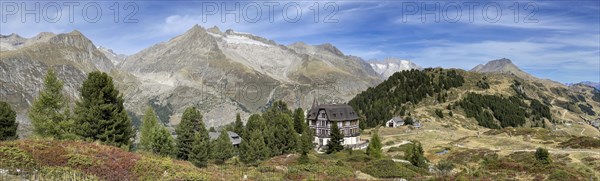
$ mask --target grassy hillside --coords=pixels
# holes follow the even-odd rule
[[[400,170],[383,171],[377,170],[383,165],[389,165],[390,161],[372,160],[363,151],[343,152],[329,155],[325,154],[309,154],[310,162],[306,164],[299,164],[297,160],[298,154],[285,155],[274,157],[256,166],[245,166],[235,157],[222,164],[210,163],[207,167],[198,168],[187,162],[145,153],[134,153],[125,151],[118,148],[95,143],[90,143],[79,141],[61,141],[41,139],[39,140],[21,140],[0,142],[0,180],[27,179],[54,180],[241,180],[245,178],[249,180],[355,180],[374,179],[374,177],[363,172],[378,174],[382,176],[391,175],[404,178],[424,178],[429,174],[406,164],[392,162],[391,164]]]

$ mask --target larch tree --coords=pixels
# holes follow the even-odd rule
[[[158,126],[158,119],[156,115],[154,110],[150,107],[148,107],[146,111],[142,120],[142,124],[140,130],[140,141],[138,147],[140,150],[147,151],[151,151],[152,147],[151,146],[153,139],[154,134],[157,132]]]
[[[366,151],[367,155],[368,155],[374,158],[381,158],[383,154],[381,148],[382,150],[382,144],[379,136],[378,135],[377,130],[373,130],[374,132],[372,137],[369,142],[369,144]]]
[[[28,116],[33,126],[33,133],[42,137],[51,137],[61,139],[63,134],[68,134],[66,130],[71,126],[73,126],[70,119],[70,115],[67,104],[68,104],[67,100],[62,92],[63,88],[63,82],[59,80],[54,70],[50,68],[47,72],[44,81],[44,85],[36,99],[34,101],[28,113]]]

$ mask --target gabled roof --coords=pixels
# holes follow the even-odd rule
[[[392,121],[396,123],[400,122],[404,122],[404,120],[400,117],[393,117],[393,118],[388,121],[388,122]]]
[[[241,143],[241,139],[242,139],[237,133],[229,131],[227,131],[227,132],[229,136],[230,140],[234,145],[239,144]],[[221,133],[219,132],[209,132],[209,136],[210,140],[215,140],[219,137]]]
[[[317,119],[319,110],[325,110],[327,114],[329,120],[334,121],[355,120],[359,118],[357,114],[353,109],[352,107],[346,104],[329,104],[325,105],[319,105],[315,107],[312,108],[309,112],[307,116],[307,119],[312,120]]]

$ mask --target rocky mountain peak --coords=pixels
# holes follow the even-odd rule
[[[329,52],[330,52],[336,55],[340,56],[344,56],[344,55],[338,48],[333,45],[329,43],[324,43],[326,44],[317,45],[317,47]]]
[[[21,39],[22,37],[15,33],[12,33],[8,35],[1,35],[0,33],[0,38],[12,38]]]
[[[59,45],[76,47],[82,49],[90,51],[92,51],[96,49],[96,47],[90,39],[89,39],[80,32],[76,30],[73,31],[65,34],[59,34],[52,37],[48,39],[48,43]]]
[[[501,59],[493,60],[488,62],[484,65],[479,65],[470,70],[470,71],[474,72],[485,73],[510,74],[523,79],[532,80],[537,80],[539,79],[523,71],[517,66],[509,59],[505,58]]]
[[[214,26],[208,29],[206,30],[211,33],[220,34],[222,35],[224,33],[216,26]]]
[[[502,59],[493,60],[488,62],[484,65],[479,65],[473,68],[471,71],[484,73],[485,72],[506,73],[511,73],[522,72],[517,66],[513,64],[511,60],[506,58],[502,58]]]

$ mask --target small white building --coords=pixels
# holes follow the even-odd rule
[[[395,127],[393,128],[403,126],[405,123],[403,119],[399,117],[393,117],[393,118],[387,121],[385,125],[387,126],[385,127]]]

